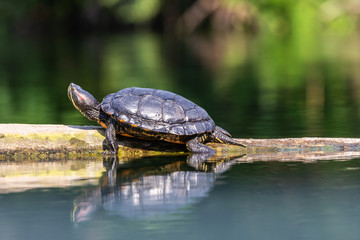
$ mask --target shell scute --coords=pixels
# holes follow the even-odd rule
[[[185,134],[184,127],[181,125],[173,125],[175,126],[170,127],[169,133],[171,134],[178,135],[183,135]]]
[[[199,133],[199,132],[196,127],[193,123],[186,123],[183,125],[184,129],[185,135],[194,135]]]
[[[162,99],[167,100],[174,100],[174,99],[176,95],[176,94],[173,93],[168,91],[160,90],[155,90],[154,92],[154,96],[156,96]]]
[[[163,107],[163,121],[168,123],[171,124],[176,124],[183,123],[186,121],[185,117],[186,117],[185,113],[182,107],[172,101],[165,101]]]
[[[201,115],[199,113],[195,108],[192,108],[186,111],[186,121],[190,121],[194,122],[197,121],[201,121],[202,119]]]
[[[142,96],[147,95],[151,96],[154,95],[154,91],[155,91],[154,89],[146,88],[139,88],[133,87],[132,89],[131,87],[131,92],[133,95]]]
[[[149,120],[160,121],[162,118],[162,108],[163,100],[157,97],[150,95],[145,95],[140,98],[140,101],[138,105],[137,114],[138,116]]]
[[[185,98],[179,95],[176,95],[174,99],[174,103],[175,102],[180,106],[186,111],[190,109],[195,107],[196,105],[192,102]]]

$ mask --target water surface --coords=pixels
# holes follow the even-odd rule
[[[358,225],[360,218],[360,208],[358,202],[360,195],[360,162],[358,158],[348,161],[325,161],[310,163],[267,162],[239,163],[236,159],[216,162],[205,162],[200,167],[183,157],[170,158],[146,158],[120,164],[115,172],[106,172],[106,167],[98,166],[94,168],[93,161],[87,161],[79,172],[101,172],[99,177],[82,175],[82,182],[75,178],[70,186],[62,186],[62,176],[68,169],[58,175],[59,183],[51,186],[39,186],[40,182],[45,182],[44,174],[31,173],[38,177],[38,181],[27,181],[29,189],[21,191],[8,191],[0,194],[0,229],[2,239],[156,239],[336,239],[356,239],[360,233]],[[8,184],[1,177],[2,185]]]

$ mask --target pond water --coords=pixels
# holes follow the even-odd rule
[[[69,82],[76,82],[100,100],[106,95],[129,86],[160,88],[178,93],[194,101],[206,109],[218,125],[228,130],[236,137],[264,138],[313,136],[360,137],[360,52],[357,35],[345,36],[314,35],[310,40],[293,37],[267,36],[248,37],[240,35],[218,36],[195,36],[185,39],[176,39],[147,32],[133,34],[72,38],[61,36],[7,37],[0,40],[0,123],[92,124],[74,109],[67,97],[66,90]],[[256,239],[358,239],[360,214],[358,200],[360,196],[360,159],[323,161],[309,163],[265,162],[244,163],[239,159],[226,159],[197,165],[189,158],[179,156],[128,160],[120,159],[120,164],[112,168],[108,160],[98,159],[57,160],[51,159],[45,162],[0,162],[0,239]]]
[[[358,202],[360,195],[360,160],[319,162],[306,164],[302,163],[270,162],[240,163],[235,160],[207,163],[206,171],[193,165],[188,159],[180,157],[172,158],[150,158],[134,160],[120,164],[116,171],[107,172],[100,166],[94,167],[94,163],[100,160],[85,161],[82,167],[90,172],[101,171],[101,176],[67,180],[67,187],[63,175],[58,174],[58,181],[50,183],[45,172],[30,180],[28,171],[27,177],[21,180],[28,186],[27,190],[14,187],[1,189],[0,200],[0,223],[1,239],[195,239],[357,239],[360,233],[358,223],[360,219],[360,208]],[[59,165],[68,164],[64,162]]]

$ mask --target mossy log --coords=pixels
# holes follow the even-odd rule
[[[0,160],[11,160],[33,159],[40,160],[49,158],[86,158],[100,156],[102,152],[108,148],[104,135],[104,129],[99,126],[43,125],[21,124],[0,124]],[[214,143],[208,143],[208,145],[216,150],[216,157],[246,156],[241,158],[241,161],[267,160],[281,160],[285,161],[300,160],[310,161],[324,159],[347,159],[360,156],[360,138],[315,138],[306,137],[302,138],[264,139],[237,139],[248,146],[245,148],[237,146]],[[180,155],[188,154],[184,145],[174,144],[157,141],[148,141],[125,137],[118,137],[119,147],[119,157],[127,158],[131,158],[155,155]]]

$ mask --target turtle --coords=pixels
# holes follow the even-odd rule
[[[119,148],[116,137],[117,134],[128,137],[132,137],[151,140],[158,140],[181,144],[186,144],[186,148],[191,152],[198,153],[208,153],[212,154],[216,151],[205,145],[204,142],[214,142],[237,145],[243,147],[247,147],[231,137],[230,133],[220,127],[215,125],[215,123],[205,110],[191,101],[177,94],[168,91],[148,88],[130,87],[108,95],[104,97],[101,103],[96,100],[90,93],[84,90],[78,85],[71,83],[68,88],[68,96],[75,108],[91,121],[95,121],[105,128],[105,136],[112,153],[117,153]]]

